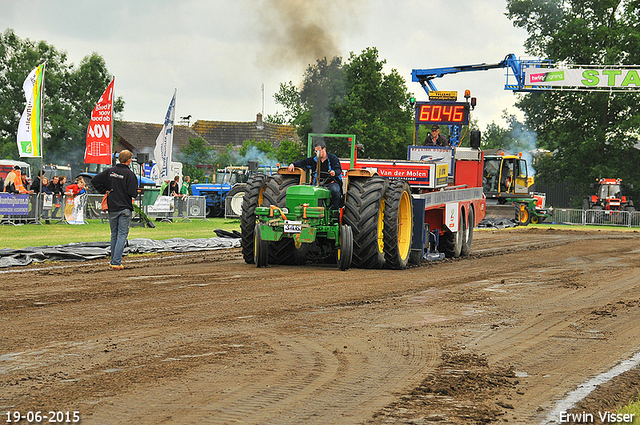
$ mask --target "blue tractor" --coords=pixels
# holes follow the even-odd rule
[[[272,166],[260,166],[256,161],[249,161],[248,166],[229,166],[217,171],[214,183],[196,183],[191,185],[191,191],[193,196],[202,196],[206,197],[206,217],[214,217],[237,218],[241,216],[243,199],[247,187],[246,183],[251,175],[257,171],[270,175],[272,174]]]

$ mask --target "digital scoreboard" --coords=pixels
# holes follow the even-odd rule
[[[447,125],[469,125],[469,104],[464,102],[429,101],[431,102],[416,102],[416,113],[415,124],[428,125],[438,124]]]

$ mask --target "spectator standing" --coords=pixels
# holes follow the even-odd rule
[[[51,216],[52,218],[56,218],[57,214],[61,207],[63,191],[60,182],[60,176],[53,176],[48,186],[53,195],[53,210]]]
[[[31,184],[31,188],[35,194],[42,192],[41,191],[41,183],[43,187],[44,185],[42,182],[42,177],[45,171],[41,170],[38,173],[38,174]]]
[[[42,176],[42,189],[40,193],[40,198],[41,212],[42,216],[45,220],[45,224],[49,224],[49,211],[51,210],[52,202],[45,206],[45,196],[53,196],[53,192],[49,188],[50,183],[47,177]]]
[[[189,185],[190,180],[190,176],[184,176],[182,186],[181,184],[178,197],[180,195],[179,204],[179,215],[181,216],[188,217],[187,211],[187,196],[189,195],[190,183]]]
[[[14,168],[14,170],[7,174],[4,183],[4,191],[6,192],[18,194],[27,194],[34,193],[24,186],[20,167],[16,165]],[[26,176],[24,180],[26,183]]]
[[[180,194],[184,196],[189,195],[190,189],[190,177],[188,176],[184,176],[183,183],[180,190]]]
[[[123,270],[122,256],[127,239],[132,218],[133,207],[132,203],[138,192],[138,181],[136,176],[129,167],[132,161],[132,153],[126,149],[119,153],[119,164],[100,173],[92,179],[93,186],[101,193],[110,192],[107,199],[108,211],[111,233],[111,256],[110,267],[114,270]]]
[[[76,179],[76,181],[72,184],[68,185],[65,189],[65,194],[75,197],[76,196],[83,193],[86,193],[86,187],[85,189],[86,184],[83,177],[81,176]]]
[[[179,180],[180,178],[177,174],[172,182],[171,180],[169,192],[170,196],[178,196],[180,195],[180,191]]]

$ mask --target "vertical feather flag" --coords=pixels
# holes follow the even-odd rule
[[[19,123],[17,134],[17,144],[20,157],[42,157],[41,147],[42,127],[42,97],[43,93],[45,65],[41,64],[28,75],[23,84],[26,100],[26,106]]]
[[[88,128],[86,138],[85,163],[106,164],[111,164],[111,160],[113,129],[113,101],[115,77],[109,84],[92,111],[91,118]]]
[[[151,174],[151,178],[157,181],[171,178],[170,174],[172,157],[173,135],[175,112],[176,90],[170,103],[162,129],[156,140],[156,146],[154,150],[154,159],[156,163],[153,167]]]

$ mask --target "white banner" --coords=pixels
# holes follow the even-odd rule
[[[640,77],[638,69],[580,68],[568,69],[546,68],[527,68],[525,71],[525,85],[530,86],[561,86],[570,87],[599,88],[624,89],[640,89]]]
[[[158,196],[154,204],[147,207],[147,213],[171,212],[175,211],[174,210],[174,196]]]
[[[23,84],[23,88],[26,100],[26,105],[20,120],[17,132],[17,144],[20,157],[41,157],[41,141],[42,99],[44,79],[44,74],[45,64],[39,66],[28,75]]]
[[[156,140],[156,144],[154,152],[154,159],[155,163],[151,172],[151,178],[156,181],[173,178],[170,174],[171,170],[172,152],[175,112],[176,90],[174,94],[169,106],[162,129]]]

